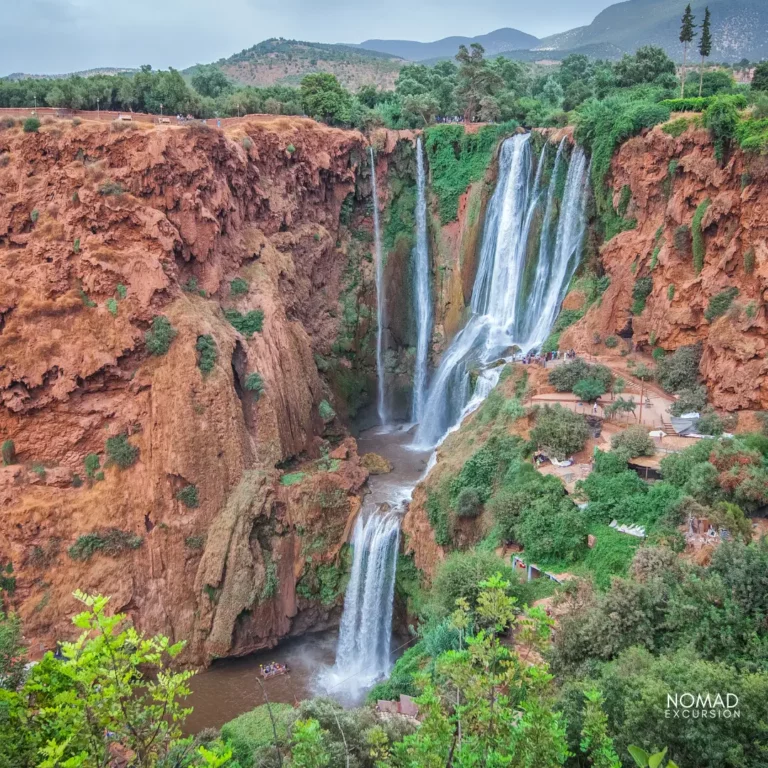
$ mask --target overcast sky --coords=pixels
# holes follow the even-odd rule
[[[540,37],[590,23],[597,12],[611,4],[612,0],[442,0],[276,0],[0,0],[0,76],[16,72],[56,74],[103,66],[136,67],[147,62],[157,68],[181,68],[226,57],[272,36],[324,42],[360,42],[369,38],[394,38],[429,41],[452,35],[478,35],[503,27],[513,27]]]

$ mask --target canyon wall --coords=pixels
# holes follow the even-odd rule
[[[768,204],[765,193],[768,186],[767,158],[733,150],[719,163],[708,133],[691,120],[688,128],[676,137],[656,128],[621,145],[613,160],[610,181],[614,190],[614,206],[632,228],[613,237],[600,249],[600,262],[611,283],[600,300],[589,309],[584,318],[561,334],[560,348],[611,355],[611,350],[596,342],[612,335],[623,337],[641,349],[658,347],[667,352],[699,341],[704,349],[700,367],[712,404],[727,411],[768,409]],[[632,314],[633,292],[639,279],[650,278],[652,286],[642,311]],[[725,304],[730,293],[733,301],[724,314],[713,313],[710,302]],[[578,310],[580,296],[568,296],[564,306]],[[613,348],[618,355],[623,344]]]
[[[70,593],[76,588],[111,595],[114,609],[127,611],[139,627],[189,641],[184,660],[195,664],[272,645],[281,637],[337,622],[345,568],[344,545],[366,478],[353,441],[344,440],[348,417],[369,400],[376,370],[370,340],[375,328],[369,183],[366,189],[367,141],[360,133],[332,129],[303,119],[276,119],[219,131],[199,126],[164,128],[51,121],[35,135],[16,127],[0,131],[0,434],[6,465],[0,468],[0,566],[13,569],[10,603],[20,613],[33,656],[75,633],[68,619],[77,606]]]

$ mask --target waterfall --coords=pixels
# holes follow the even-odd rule
[[[420,422],[414,440],[414,446],[422,448],[435,446],[448,431],[459,422],[466,410],[487,392],[488,377],[481,377],[484,393],[470,391],[470,370],[485,367],[502,357],[510,356],[514,345],[526,352],[538,346],[547,338],[578,261],[584,233],[588,172],[585,154],[578,146],[573,151],[559,208],[554,203],[565,144],[561,142],[547,190],[543,228],[539,245],[534,250],[538,255],[533,288],[528,297],[523,294],[523,280],[534,215],[542,200],[541,180],[545,155],[543,150],[534,175],[529,133],[506,139],[501,148],[497,184],[487,208],[477,273],[470,304],[471,314],[467,323],[449,346],[433,376]],[[555,216],[557,221],[553,246],[551,234]]]
[[[402,511],[387,511],[371,510],[361,514],[357,520],[352,538],[353,561],[349,584],[346,591],[335,665],[331,671],[327,682],[348,681],[347,687],[364,688],[389,672],[391,666],[390,653],[392,626],[392,611]]]
[[[414,252],[415,289],[414,293],[417,340],[414,375],[412,417],[414,422],[420,422],[423,414],[426,396],[428,359],[429,344],[432,330],[432,309],[430,291],[430,275],[427,222],[426,184],[422,140],[419,136],[416,143],[417,163],[416,242]]]
[[[377,413],[382,424],[388,424],[385,396],[384,339],[386,316],[386,302],[384,280],[384,271],[383,252],[381,238],[378,194],[374,151],[373,146],[369,147],[373,204],[374,238],[375,254],[375,278],[377,309],[376,362],[377,370]]]

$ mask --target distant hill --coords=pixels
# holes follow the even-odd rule
[[[106,75],[129,74],[137,72],[139,69],[129,68],[102,67],[65,74],[39,74],[13,73],[1,79],[9,80],[42,79],[61,79],[76,76],[87,77],[99,75]]]
[[[388,53],[363,49],[362,47],[338,44],[327,44],[271,38],[215,64],[234,80],[242,84],[258,86],[279,85],[298,85],[305,75],[316,72],[326,72],[334,74],[345,87],[356,90],[363,85],[371,84],[386,89],[392,89],[398,73],[405,62]]]
[[[570,49],[545,50],[537,49],[510,50],[490,55],[491,58],[503,57],[522,62],[535,63],[558,62],[572,54],[582,54],[594,59],[619,60],[625,52],[623,50],[609,43],[597,43]],[[419,62],[431,66],[444,59],[444,57]]]
[[[671,2],[667,0],[629,0],[608,7],[598,15],[591,24],[542,39],[535,49],[541,52],[573,49],[589,45],[611,44],[626,52],[634,52],[638,47],[651,44],[663,47],[674,59],[681,61],[683,53],[678,37],[684,2]],[[715,61],[737,61],[743,58],[758,60],[768,57],[768,0],[690,0],[698,24],[703,18],[705,6],[709,6],[712,16],[713,49],[711,58]]]
[[[410,61],[439,60],[455,56],[461,44],[468,46],[474,43],[480,43],[489,55],[511,50],[529,49],[541,42],[536,37],[512,28],[503,28],[484,35],[469,37],[454,36],[428,43],[404,40],[389,40],[373,39],[362,42],[358,48],[386,53]]]

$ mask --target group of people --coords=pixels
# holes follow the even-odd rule
[[[534,364],[538,364],[546,367],[547,362],[560,359],[570,360],[576,357],[576,352],[572,349],[564,352],[557,350],[549,352],[536,354],[530,353],[522,358],[522,363],[526,365]]]
[[[269,677],[284,673],[288,670],[286,664],[281,664],[277,662],[273,662],[266,665],[260,665],[260,670],[262,677]]]

